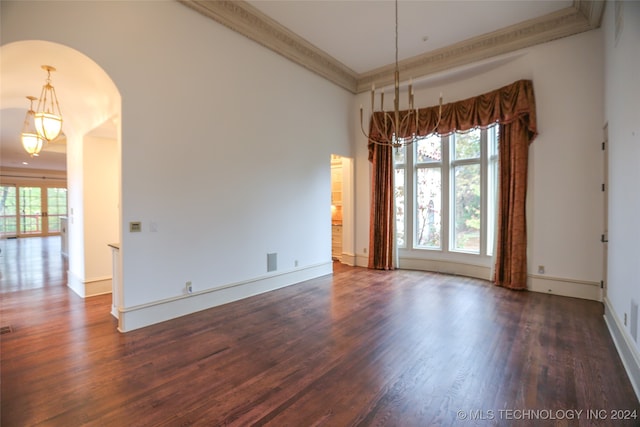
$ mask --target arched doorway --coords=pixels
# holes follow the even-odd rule
[[[81,52],[64,45],[40,40],[26,40],[7,44],[0,47],[2,82],[0,97],[2,108],[2,151],[0,169],[5,170],[29,169],[36,174],[49,171],[66,172],[67,195],[68,285],[82,297],[111,291],[111,255],[106,243],[119,240],[120,230],[119,195],[120,191],[120,133],[121,96],[113,81],[99,65]],[[52,65],[57,69],[50,77],[55,88],[63,117],[64,140],[50,143],[58,148],[54,151],[44,149],[40,156],[23,165],[23,158],[28,159],[20,144],[19,137],[27,107],[25,95],[38,96],[46,78],[42,65]],[[104,185],[105,181],[109,186],[109,196],[105,199],[109,206],[95,207],[96,200],[87,196],[96,191],[96,185]],[[101,227],[91,226],[100,222]],[[104,187],[98,190],[104,193]],[[106,236],[104,230],[110,230]]]

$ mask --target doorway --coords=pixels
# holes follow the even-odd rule
[[[331,154],[331,223],[332,235],[332,261],[342,261],[343,245],[343,174],[342,157]]]
[[[42,237],[60,234],[62,227],[62,218],[66,215],[67,207],[67,188],[61,184],[39,184],[7,184],[3,183],[0,187],[0,237],[5,238],[35,236]]]
[[[608,219],[609,215],[608,204],[608,167],[608,123],[606,123],[603,129],[603,140],[602,144],[603,158],[603,182],[602,186],[603,198],[603,233],[601,239],[603,246],[603,268],[601,286],[601,301],[603,301],[607,295],[608,258]]]

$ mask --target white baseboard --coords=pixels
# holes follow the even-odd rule
[[[117,315],[119,321],[118,330],[123,333],[207,309],[224,304],[277,289],[332,273],[333,269],[332,261],[311,266],[295,269],[280,273],[260,277],[215,288],[132,307],[120,308]]]
[[[399,268],[404,269],[426,271],[455,275],[477,278],[485,280],[490,280],[491,267],[489,267],[470,264],[457,261],[410,258],[403,257],[399,261]]]
[[[341,256],[340,262],[347,265],[352,266],[356,266],[356,255],[343,252]]]
[[[527,290],[535,292],[546,293],[591,300],[602,301],[602,291],[600,287],[600,283],[580,280],[528,274]],[[399,261],[399,269],[405,269],[434,272],[478,278],[485,280],[491,280],[491,267],[466,263],[458,261],[426,259],[403,257]],[[354,263],[349,265],[368,267],[368,256],[364,254],[357,254],[353,259]]]
[[[73,290],[78,295],[83,298],[105,294],[112,293],[112,277],[95,278],[88,280],[81,279],[69,271],[67,273],[68,281],[67,286]]]
[[[621,324],[619,319],[616,315],[608,299],[605,296],[604,301],[605,311],[604,318],[619,355],[622,361],[638,400],[640,400],[640,355],[637,349],[632,343],[632,338],[626,330]]]
[[[600,283],[571,279],[529,274],[528,278],[528,282],[527,286],[528,290],[535,292],[554,294],[558,295],[597,301],[602,301],[602,295]]]
[[[360,267],[368,267],[368,255],[366,254],[356,254],[355,257],[355,261],[354,265]]]

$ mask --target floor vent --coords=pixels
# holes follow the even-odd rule
[[[4,326],[0,328],[0,335],[1,335],[13,332],[11,326]]]

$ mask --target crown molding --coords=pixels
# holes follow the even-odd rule
[[[453,45],[401,61],[398,65],[402,73],[417,78],[468,64],[597,28],[600,26],[604,10],[605,0],[574,0],[573,5],[559,11],[460,42]],[[380,87],[392,84],[395,64],[390,64],[359,75],[343,64],[278,23],[244,1],[186,0],[177,0],[181,3],[193,9],[285,57],[353,93],[367,92],[373,83]]]
[[[415,78],[422,77],[449,69],[488,59],[493,57],[597,28],[599,27],[604,7],[604,0],[593,1],[575,0],[572,6],[544,16],[526,21],[489,33],[476,37],[421,55],[416,56],[399,62],[398,66],[401,73]],[[372,84],[381,87],[393,84],[395,63],[358,75],[357,93],[370,90]]]
[[[267,16],[246,2],[242,1],[192,0],[177,0],[181,3],[195,10],[225,26],[268,48],[351,92],[355,93],[357,82],[357,74],[340,62]]]

